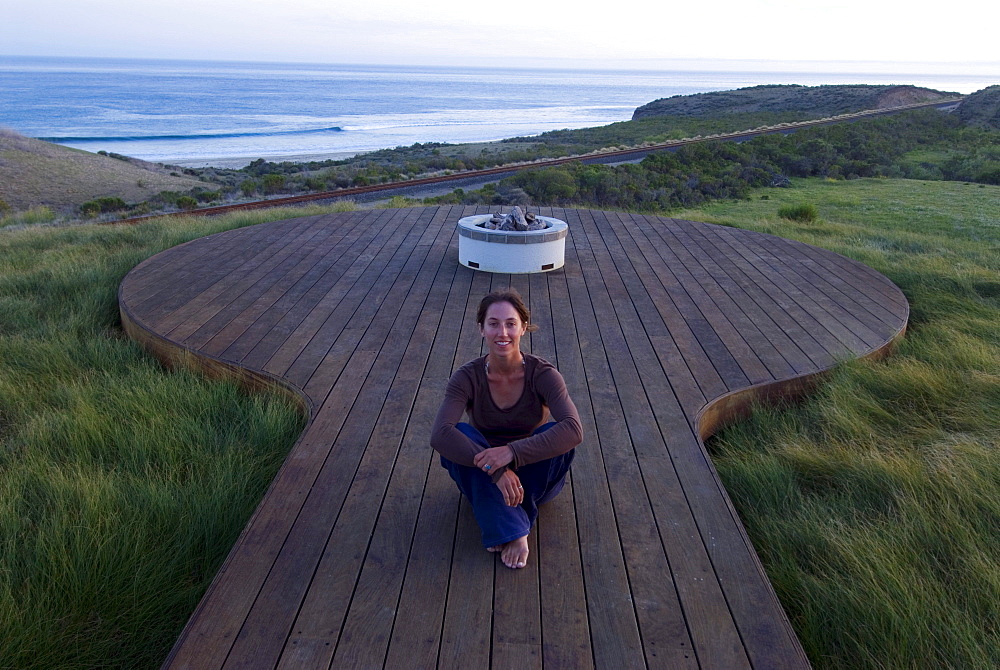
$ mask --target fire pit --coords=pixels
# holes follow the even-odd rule
[[[461,218],[458,223],[460,263],[466,267],[487,272],[516,274],[546,272],[560,268],[564,265],[565,239],[569,231],[566,222],[552,217],[536,216],[526,218],[516,206],[507,217],[492,214],[478,215]],[[533,230],[516,230],[494,228],[493,225],[506,227],[532,225]],[[508,224],[495,223],[500,218]]]

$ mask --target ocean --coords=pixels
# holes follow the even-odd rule
[[[912,84],[965,94],[990,85],[979,76],[818,73],[504,69],[486,68],[298,64],[0,56],[0,127],[82,150],[114,152],[156,162],[194,166],[240,167],[257,158],[280,161],[340,157],[385,148],[430,142],[467,143],[538,134],[549,130],[597,126],[630,119],[635,108],[658,98],[763,84],[792,83],[811,85],[845,83]]]

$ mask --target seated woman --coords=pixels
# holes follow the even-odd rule
[[[577,410],[557,369],[544,359],[520,352],[519,343],[524,333],[538,328],[529,322],[530,314],[516,290],[496,291],[482,298],[476,318],[489,353],[465,364],[452,374],[432,430],[431,444],[441,455],[441,461],[470,503],[482,533],[483,546],[492,552],[501,552],[502,563],[511,568],[524,568],[528,555],[527,537],[538,513],[538,505],[552,499],[561,490],[574,455],[573,449],[582,441],[582,429]],[[466,412],[471,423],[459,423]]]

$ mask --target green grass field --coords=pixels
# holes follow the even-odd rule
[[[959,183],[886,180],[795,181],[794,188],[761,190],[752,201],[720,203],[672,215],[747,228],[808,242],[856,258],[884,273],[905,291],[912,307],[909,332],[893,356],[878,363],[857,362],[842,366],[807,401],[788,410],[761,410],[749,421],[727,429],[709,442],[714,461],[813,664],[819,668],[1000,668],[1000,368],[1000,189]],[[777,217],[779,207],[813,203],[821,216],[813,223],[797,223]]]
[[[842,365],[806,402],[778,410],[766,408],[711,440],[708,447],[786,609],[816,668],[994,668],[1000,664],[1000,338],[1000,187],[897,180],[813,181],[757,192],[750,201],[717,203],[669,215],[763,231],[829,248],[867,263],[896,281],[912,303],[911,329],[894,356],[880,362]],[[205,220],[179,219],[126,227],[89,226],[0,232],[0,639],[0,666],[48,668],[157,667],[300,430],[302,417],[280,396],[246,396],[231,385],[164,371],[119,333],[115,295],[119,280],[137,262],[166,247],[218,230],[317,211],[287,210]],[[800,223],[779,217],[780,207],[814,205],[820,218]]]
[[[92,225],[0,232],[0,668],[157,668],[260,499],[304,423],[298,409],[280,394],[249,396],[230,383],[211,382],[184,372],[168,373],[120,332],[116,293],[121,278],[141,260],[161,250],[213,232],[263,221],[325,211],[295,209],[234,215],[223,218],[162,220],[133,227]]]

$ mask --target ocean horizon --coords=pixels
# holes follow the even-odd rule
[[[599,126],[630,119],[635,108],[658,98],[766,84],[910,84],[949,92],[970,93],[994,83],[982,75],[894,73],[553,69],[362,65],[0,56],[0,125],[25,135],[92,152],[107,151],[155,162],[192,166],[240,167],[258,158],[275,161],[338,158],[420,142],[463,143],[485,142],[561,129]]]

